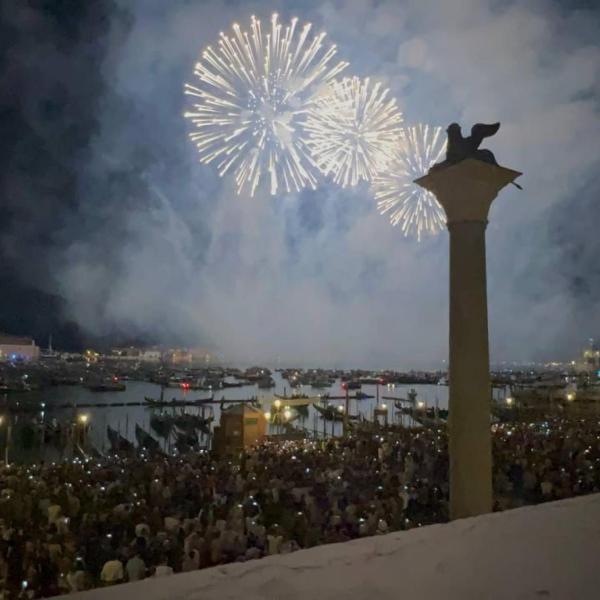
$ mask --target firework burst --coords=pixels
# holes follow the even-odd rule
[[[360,180],[371,181],[392,159],[401,135],[402,114],[397,107],[395,99],[389,97],[389,90],[382,87],[380,83],[373,84],[368,78],[362,80],[356,77],[332,81],[326,89],[311,106],[306,125],[308,136],[308,142],[315,160],[323,174],[332,176],[334,182],[344,187],[356,185]]]
[[[189,135],[197,147],[202,163],[216,162],[220,176],[233,170],[239,194],[246,187],[253,196],[262,177],[269,178],[271,195],[281,190],[296,191],[307,186],[315,187],[318,171],[303,137],[303,123],[309,105],[324,86],[348,65],[343,62],[333,63],[337,47],[324,45],[325,32],[312,36],[310,23],[297,32],[297,18],[284,28],[274,13],[268,32],[263,32],[260,21],[253,16],[249,32],[242,30],[238,24],[234,24],[232,37],[221,33],[217,48],[207,47],[195,67],[194,73],[199,81],[196,85],[186,84],[184,92],[193,98],[193,105],[185,114],[195,128]]]
[[[414,183],[415,179],[427,173],[430,167],[441,159],[446,149],[446,142],[442,128],[420,124],[405,128],[401,143],[397,146],[394,159],[383,172],[379,173],[373,182],[373,189],[378,208],[382,214],[390,213],[390,222],[394,225],[400,225],[405,236],[416,235],[419,242],[423,233],[437,234],[445,225],[446,219],[443,209],[433,194]]]

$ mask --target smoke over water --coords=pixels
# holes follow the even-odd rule
[[[500,132],[487,143],[500,163],[523,172],[523,192],[507,188],[494,203],[488,228],[488,279],[492,360],[570,358],[589,337],[600,333],[599,203],[600,122],[598,118],[599,12],[547,1],[505,2],[475,0],[444,2],[351,0],[263,3],[126,0],[99,2],[60,14],[16,4],[3,8],[5,55],[0,96],[9,142],[3,145],[2,203],[7,217],[0,225],[2,269],[15,292],[12,301],[1,300],[0,330],[15,322],[15,314],[45,311],[31,300],[38,293],[51,295],[55,312],[21,322],[39,336],[76,322],[81,340],[107,336],[216,348],[233,360],[307,364],[409,368],[440,366],[447,353],[447,233],[418,242],[403,238],[377,211],[367,186],[344,191],[326,183],[319,190],[271,197],[266,189],[252,198],[237,195],[232,178],[218,178],[213,167],[200,165],[186,134],[183,87],[201,50],[236,21],[244,25],[254,13],[265,22],[276,8],[284,22],[293,16],[312,22],[338,45],[340,58],[351,62],[348,72],[384,81],[398,99],[408,124],[421,121],[444,126],[456,120],[468,129],[476,121],[502,121]]]

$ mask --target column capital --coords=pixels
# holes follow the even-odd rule
[[[433,169],[426,175],[415,180],[418,185],[433,193],[446,212],[448,225],[458,222],[473,221],[486,222],[490,206],[500,190],[520,176],[521,172],[484,162],[480,160],[469,158],[454,164]]]

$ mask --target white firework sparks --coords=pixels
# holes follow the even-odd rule
[[[336,76],[348,65],[344,62],[332,63],[336,52],[336,45],[324,46],[325,33],[311,36],[311,25],[306,23],[297,34],[297,18],[285,27],[278,22],[278,14],[273,14],[269,31],[263,32],[260,21],[253,16],[249,32],[242,30],[238,24],[234,24],[232,37],[221,33],[217,47],[204,50],[194,72],[199,80],[197,85],[186,84],[185,93],[193,97],[193,106],[185,115],[195,127],[190,137],[197,147],[202,163],[216,162],[221,176],[233,169],[239,194],[245,186],[253,196],[263,175],[270,179],[270,193],[275,194],[282,188],[288,191],[297,191],[307,186],[315,187],[318,170],[304,141],[302,127],[308,106],[324,85]]]
[[[305,129],[309,133],[308,142],[314,158],[323,174],[332,176],[335,183],[344,187],[357,185],[360,180],[371,181],[377,173],[384,169],[393,157],[401,135],[402,114],[396,105],[396,99],[389,97],[389,90],[382,87],[380,83],[372,84],[368,78],[362,80],[356,77],[332,81],[325,92],[319,96],[311,106]]]
[[[426,174],[432,165],[441,160],[446,149],[446,141],[442,128],[420,124],[405,128],[403,138],[396,150],[396,156],[385,171],[380,173],[373,181],[373,188],[378,208],[382,215],[389,212],[392,225],[400,225],[405,236],[415,234],[419,242],[423,233],[437,234],[445,225],[446,219],[443,209],[433,194],[414,183],[415,179]]]

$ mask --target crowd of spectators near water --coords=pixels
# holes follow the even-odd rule
[[[447,437],[444,428],[405,429],[394,427],[355,434],[343,440],[266,443],[236,458],[218,458],[205,453],[174,457],[114,457],[84,461],[2,467],[0,478],[0,598],[37,598],[187,571],[363,537],[381,534],[447,520],[448,472]],[[558,420],[493,426],[495,510],[598,491],[600,487],[600,422]]]

